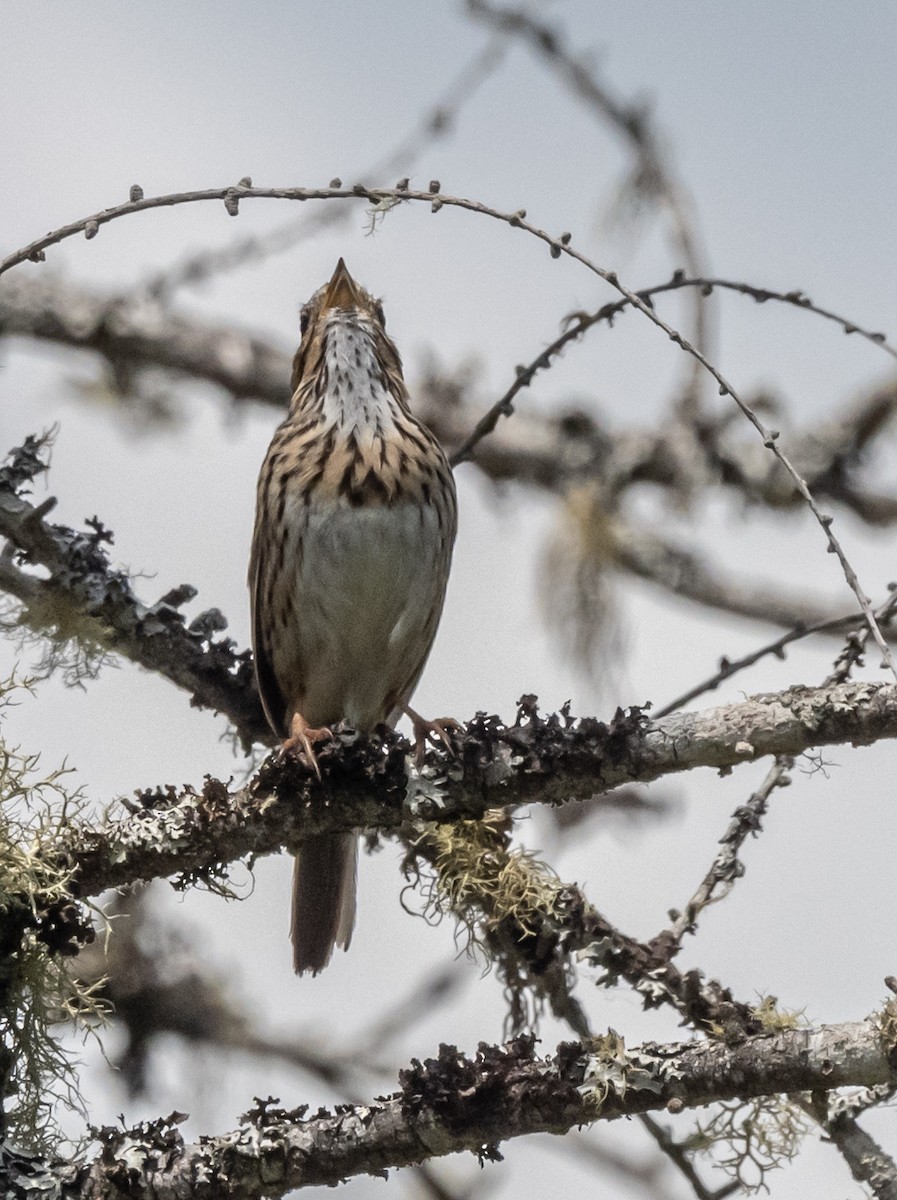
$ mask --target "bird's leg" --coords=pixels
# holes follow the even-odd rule
[[[294,712],[290,722],[290,735],[282,742],[281,749],[283,754],[296,754],[306,762],[314,771],[320,781],[321,774],[314,748],[314,743],[334,737],[332,731],[329,727],[312,728],[300,712]]]
[[[450,753],[455,753],[448,731],[459,731],[463,728],[458,721],[450,717],[444,717],[433,720],[427,720],[405,703],[398,702],[396,706],[411,720],[414,732],[416,752],[415,757],[415,763],[418,768],[422,766],[428,738],[439,738]]]

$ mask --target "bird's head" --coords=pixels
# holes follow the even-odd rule
[[[379,356],[386,360],[385,364],[401,372],[401,364],[397,350],[385,332],[385,319],[381,303],[353,279],[341,257],[330,280],[317,290],[301,310],[300,321],[301,341],[293,362],[292,388],[296,390],[307,371],[316,370],[322,356],[328,335],[339,325],[349,323],[370,336],[375,342]]]

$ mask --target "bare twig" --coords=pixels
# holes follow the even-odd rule
[[[348,217],[348,211],[336,206],[329,207],[285,224],[267,234],[236,239],[225,247],[192,254],[146,281],[140,289],[157,300],[167,303],[177,288],[198,285],[215,275],[277,254],[342,222]],[[393,149],[353,177],[368,180],[388,177],[399,172],[409,173],[425,147],[451,130],[461,109],[491,76],[505,58],[504,42],[497,38],[491,41],[468,62],[449,83],[441,97],[432,104],[411,130]]]
[[[700,240],[693,196],[675,174],[646,106],[629,104],[615,96],[607,84],[598,78],[594,64],[574,54],[566,47],[559,31],[523,8],[503,8],[482,0],[467,0],[468,13],[498,32],[521,37],[556,73],[559,79],[595,114],[621,136],[635,156],[636,164],[630,179],[630,189],[642,201],[665,209],[670,216],[676,253],[690,274],[702,274],[705,256]],[[692,382],[680,402],[680,415],[690,421],[698,416],[698,387],[700,368],[693,363]],[[706,306],[696,296],[693,314],[696,345],[706,349],[708,342],[708,315]]]
[[[744,867],[737,855],[747,836],[756,836],[760,830],[769,798],[775,789],[785,786],[790,782],[788,774],[794,760],[787,756],[778,756],[761,785],[733,814],[729,826],[720,841],[720,848],[710,869],[682,912],[671,911],[670,915],[672,922],[667,933],[678,946],[686,933],[694,933],[698,915],[707,907],[725,898],[738,878],[744,873]]]
[[[518,367],[515,380],[479,421],[469,436],[453,454],[453,464],[470,460],[478,443],[494,431],[500,418],[513,414],[513,401],[520,390],[529,386],[537,372],[548,368],[553,360],[571,343],[580,339],[590,329],[599,324],[610,323],[632,305],[628,299],[606,304],[594,312],[569,314],[564,332],[550,343],[525,366]],[[856,334],[882,349],[893,358],[897,358],[897,349],[888,342],[884,334],[865,329],[849,319],[812,303],[801,291],[783,292],[715,277],[687,277],[683,271],[676,271],[671,279],[665,283],[641,289],[635,294],[647,304],[657,296],[684,288],[697,289],[700,296],[708,296],[716,289],[730,290],[753,298],[759,303],[770,301],[781,302],[815,314],[839,324],[846,334]],[[842,444],[841,451],[844,455],[848,448]]]
[[[824,682],[823,687],[846,681],[849,676],[851,667],[862,653],[868,637],[868,629],[855,630],[857,615],[853,613],[843,617],[798,627],[754,651],[737,659],[722,658],[717,672],[653,713],[654,719],[659,719],[677,710],[706,692],[715,690],[719,685],[741,671],[753,665],[762,658],[771,655],[784,659],[784,649],[794,642],[816,633],[836,633],[850,631],[847,643],[838,660],[839,666]],[[897,591],[892,591],[891,597],[875,614],[882,629],[888,629],[897,608]]]
[[[660,1124],[648,1114],[642,1114],[639,1119],[659,1147],[674,1164],[688,1182],[698,1200],[721,1200],[739,1190],[740,1184],[735,1180],[717,1189],[711,1190],[706,1187],[692,1164],[686,1148],[674,1139],[668,1129]]]
[[[862,665],[863,659],[870,633],[868,627],[854,628],[848,635],[845,644],[834,665],[834,669],[823,682],[823,686],[829,686],[844,682],[850,677],[854,667]],[[891,583],[890,587],[891,595],[875,614],[883,627],[890,624],[897,609],[897,585]]]
[[[897,359],[897,348],[888,341],[886,334],[866,328],[851,319],[814,303],[800,289],[782,291],[716,277],[689,277],[678,270],[669,283],[659,288],[650,288],[650,296],[680,288],[699,288],[704,295],[710,295],[714,289],[733,291],[752,298],[759,303],[780,302],[814,314],[838,324],[846,335],[855,335],[879,347],[893,359]]]

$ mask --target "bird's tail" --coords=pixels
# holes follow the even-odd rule
[[[357,833],[352,832],[345,834],[331,834],[311,837],[304,844],[294,860],[291,924],[290,934],[293,948],[293,965],[296,972],[317,974],[328,965],[336,944],[345,950],[349,946],[355,921],[356,887]]]

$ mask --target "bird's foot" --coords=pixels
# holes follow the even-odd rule
[[[435,743],[438,738],[450,753],[454,755],[454,749],[449,732],[462,731],[462,725],[452,717],[443,717],[428,721],[407,705],[400,703],[399,708],[412,722],[415,741],[415,764],[418,769],[423,765],[428,739]]]
[[[312,728],[301,714],[295,712],[290,723],[290,735],[282,742],[281,753],[285,755],[295,755],[313,770],[320,781],[321,774],[314,748],[315,743],[330,739],[335,735],[329,727]]]

